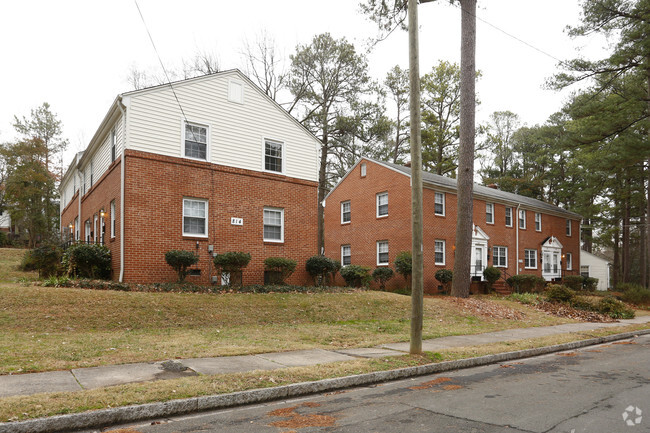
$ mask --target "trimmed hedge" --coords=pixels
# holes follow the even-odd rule
[[[403,251],[398,253],[394,263],[396,272],[404,277],[405,280],[408,280],[412,273],[412,255],[410,251]]]
[[[574,299],[575,295],[575,291],[563,285],[553,284],[547,287],[545,292],[546,296],[546,300],[549,302],[560,302],[565,303],[570,302]]]
[[[170,250],[165,253],[165,262],[174,269],[178,276],[178,282],[182,283],[185,279],[189,272],[188,268],[194,264],[198,263],[199,257],[196,253],[182,250]]]
[[[489,266],[484,269],[483,274],[484,277],[488,284],[488,290],[491,290],[494,283],[500,278],[501,278],[501,272],[498,268],[491,266]]]
[[[584,277],[580,275],[568,275],[563,277],[562,282],[563,284],[572,290],[577,291],[583,290],[582,289],[583,285]]]
[[[294,273],[298,261],[281,257],[267,257],[264,262],[265,270],[276,273],[278,281],[273,281],[273,283],[283,285],[286,279]]]
[[[384,290],[386,284],[389,280],[393,278],[394,272],[392,268],[388,267],[378,267],[373,271],[372,276],[373,280],[380,284],[380,290]]]
[[[109,279],[111,275],[111,253],[106,245],[78,243],[68,247],[63,256],[63,266],[69,276],[73,276],[85,278],[90,278]]]
[[[336,273],[341,267],[340,262],[329,258],[323,255],[318,255],[308,258],[305,265],[307,271],[314,279],[315,285],[322,286],[326,285],[330,279],[333,279]]]
[[[348,265],[341,268],[339,272],[345,281],[347,286],[352,287],[356,287],[367,286],[370,282],[372,278],[369,273],[371,268],[365,266],[355,265]]]
[[[510,276],[506,281],[508,285],[512,288],[515,293],[541,293],[544,289],[546,282],[543,278],[535,275],[525,274]]]
[[[635,317],[635,312],[631,309],[627,307],[624,303],[610,296],[603,298],[598,302],[596,307],[598,311],[611,317],[615,319],[630,319]]]

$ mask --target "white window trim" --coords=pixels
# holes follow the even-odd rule
[[[494,268],[495,267],[497,267],[507,269],[508,267],[508,247],[504,246],[494,246],[493,249],[492,255],[492,259],[493,263],[495,263],[495,248],[504,249],[505,253],[505,265],[494,264]]]
[[[379,256],[380,257],[379,245],[383,243],[389,244],[387,240],[383,240],[381,241],[377,241],[376,244],[376,256],[377,266],[387,266],[391,263],[389,258],[386,262],[380,262]],[[388,252],[389,254],[389,249]]]
[[[98,239],[98,225],[99,219],[97,214],[95,214],[93,220],[93,242],[96,243],[97,243]]]
[[[360,168],[360,176],[362,177],[366,177],[367,173],[367,168],[366,163],[361,163]]]
[[[505,227],[513,227],[513,208],[511,207],[507,207],[506,205],[505,210],[504,219]],[[510,211],[510,224],[507,224],[506,219],[505,219],[507,215],[509,209]]]
[[[239,80],[233,79],[229,79],[228,81],[227,96],[228,101],[243,105],[245,102],[245,91],[244,93],[245,87],[244,82]],[[241,100],[237,100],[232,98],[231,95],[231,86],[232,84],[236,84],[240,86],[241,88]]]
[[[207,238],[209,231],[208,225],[209,219],[209,204],[207,199],[198,198],[192,197],[183,197],[182,206],[181,224],[182,232],[182,236],[184,237]],[[205,203],[205,234],[185,233],[184,228],[184,219],[185,215],[184,214],[185,204],[186,200],[199,201]]]
[[[388,192],[382,192],[376,194],[376,217],[379,218],[383,218],[388,217],[389,213],[387,213],[384,215],[379,215],[379,205],[380,207],[379,201],[379,197],[385,195],[388,197]]]
[[[541,232],[542,230],[542,214],[538,212],[535,212],[535,229],[537,232]],[[539,228],[537,227],[538,219],[539,217]]]
[[[90,242],[91,238],[90,236],[91,226],[91,219],[89,218],[85,221],[84,226],[84,241],[86,242]]]
[[[437,239],[434,242],[434,261],[435,265],[445,265],[446,263],[446,241]],[[443,261],[441,262],[436,261],[436,249],[435,247],[437,242],[442,242],[442,249]]]
[[[434,192],[434,215],[439,216],[443,216],[443,218],[446,214],[446,194],[443,192]],[[442,197],[442,213],[437,213],[435,207],[437,203],[436,202],[436,195],[441,193]]]
[[[114,199],[110,204],[110,235],[113,240],[116,236],[115,232],[116,218],[116,204]]]
[[[341,224],[350,224],[351,222],[351,202],[350,200],[346,200],[346,201],[341,202],[341,207],[340,205],[341,211]],[[345,203],[350,204],[350,221],[344,221],[344,204],[347,204]]]
[[[565,229],[567,238],[572,236],[572,226],[571,221],[572,220],[568,219],[566,221],[566,227]]]
[[[267,137],[262,137],[262,171],[269,173],[280,174],[285,174],[286,160],[286,145],[285,141]],[[265,162],[266,162],[266,152],[265,154],[266,146],[266,140],[274,143],[281,144],[282,148],[281,171],[267,170]]]
[[[527,222],[527,214],[525,210],[521,209],[518,214],[517,216],[519,229],[522,230],[526,230]],[[523,227],[521,226],[521,222],[520,213],[523,212]]]
[[[590,270],[590,265],[581,265],[580,268],[579,273],[581,276],[583,272],[583,268],[585,267],[587,268],[587,272],[590,278],[592,274],[591,274]]]
[[[75,240],[79,241],[80,239],[80,234],[81,230],[80,228],[79,217],[75,217],[74,223],[75,235]]]
[[[566,270],[573,270],[572,268],[573,262],[572,257],[572,253],[566,253],[566,258],[565,256],[566,264]]]
[[[284,208],[264,207],[262,211],[279,211],[281,214],[281,239],[277,240],[278,239],[268,239],[264,238],[264,212],[262,215],[262,223],[263,241],[266,242],[280,243],[284,243],[284,230],[285,226],[284,217]]]
[[[207,122],[195,120],[188,120],[186,123],[185,119],[181,119],[181,150],[180,154],[181,158],[198,161],[209,162],[211,161],[211,125]],[[191,157],[185,155],[185,130],[186,124],[202,127],[206,127],[206,159],[195,158]]]
[[[524,249],[524,265],[525,269],[538,269],[538,263],[537,250],[533,249]],[[526,255],[525,257],[526,251],[532,251],[535,253],[534,262],[535,266],[533,267],[526,266]]]
[[[494,203],[486,203],[486,224],[494,225],[495,221],[495,207]],[[488,207],[490,207],[491,205],[491,211],[489,214],[487,211]],[[491,217],[491,221],[488,221],[488,215],[492,216]]]
[[[344,244],[346,245],[341,245],[341,262],[342,266],[348,266],[344,264],[344,257],[347,257],[345,256],[344,255],[344,248],[347,247],[350,249],[350,255],[349,253],[350,261],[351,264],[351,245],[349,244]]]

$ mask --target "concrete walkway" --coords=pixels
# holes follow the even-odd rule
[[[258,370],[272,370],[290,367],[312,365],[352,360],[356,358],[370,358],[402,355],[409,350],[409,343],[393,343],[371,348],[331,350],[316,349],[255,355],[189,359],[158,362],[115,365],[50,372],[0,376],[0,398],[17,395],[28,395],[46,392],[75,391],[130,383],[169,379],[188,376],[243,372]],[[473,335],[445,337],[423,341],[423,351],[437,351],[448,348],[469,346],[534,338],[567,333],[586,332],[605,328],[650,322],[650,316],[643,316],[628,320],[622,320],[617,323],[578,323],[544,327],[523,328]]]

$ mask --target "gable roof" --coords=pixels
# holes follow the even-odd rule
[[[475,197],[515,205],[520,205],[526,209],[539,210],[547,213],[559,215],[573,219],[582,219],[581,215],[561,208],[557,206],[532,198],[484,186],[474,183],[473,192]],[[457,191],[457,181],[458,180],[424,171],[422,173],[423,186],[434,187],[441,187],[448,190]],[[402,174],[410,178],[411,174],[411,168],[402,165],[376,160],[367,157],[363,157],[358,160],[335,186],[325,198],[325,200],[359,163],[363,160],[375,163]]]

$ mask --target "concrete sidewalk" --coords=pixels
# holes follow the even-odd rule
[[[158,362],[115,365],[50,372],[0,376],[0,398],[16,395],[28,395],[47,392],[76,391],[129,383],[169,379],[188,376],[243,372],[258,370],[272,370],[290,367],[312,365],[352,360],[356,358],[371,358],[403,355],[409,351],[409,343],[396,343],[370,348],[344,349],[335,351],[318,349],[271,353],[256,355],[188,359]],[[436,351],[448,348],[469,346],[534,338],[567,333],[586,332],[605,328],[650,322],[650,316],[643,316],[628,320],[622,320],[617,323],[580,323],[543,327],[513,329],[474,335],[444,337],[423,341],[423,351]]]

